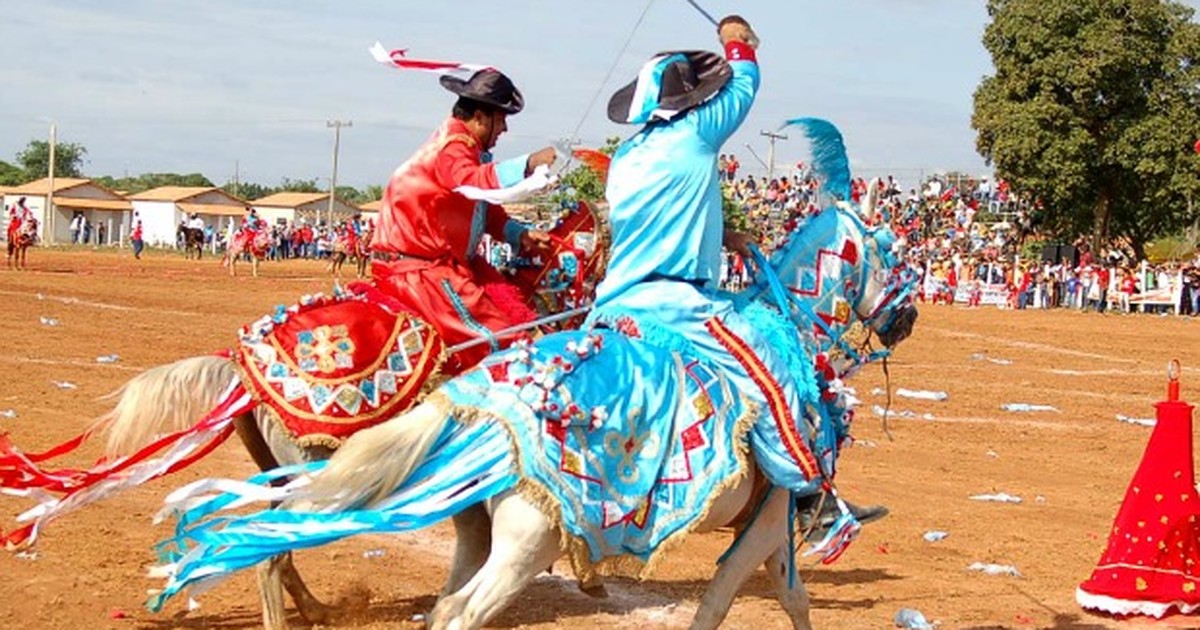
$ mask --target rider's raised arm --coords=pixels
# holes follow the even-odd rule
[[[485,189],[497,189],[514,185],[524,178],[525,167],[528,156],[524,155],[498,163],[481,163],[479,150],[473,139],[468,137],[451,137],[436,159],[435,171],[438,183],[446,189],[452,190],[460,186],[469,186]]]
[[[719,149],[744,121],[753,103],[760,84],[760,75],[754,48],[745,42],[737,41],[728,41],[725,45],[726,58],[729,62],[733,73],[728,83],[710,100],[696,109],[691,115],[696,117],[698,131],[701,137],[715,149]]]

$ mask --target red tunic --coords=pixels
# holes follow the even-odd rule
[[[500,239],[516,240],[517,226],[500,206],[486,205],[476,218],[476,203],[453,191],[463,185],[493,190],[502,187],[496,164],[483,164],[481,147],[462,121],[451,118],[443,123],[428,142],[394,172],[384,192],[379,219],[370,247],[374,252],[403,255],[398,260],[373,260],[372,275],[376,285],[437,329],[448,347],[481,337],[489,341],[451,356],[444,371],[453,375],[472,366],[489,353],[510,343],[515,336],[496,337],[491,333],[534,319],[534,313],[523,304],[521,293],[475,253],[482,231]]]
[[[9,219],[7,229],[7,240],[11,243],[16,241],[22,227],[22,222],[21,217],[14,208],[9,210]]]

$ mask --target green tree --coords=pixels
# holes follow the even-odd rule
[[[16,186],[24,183],[29,180],[26,179],[24,170],[19,167],[4,161],[0,160],[0,186]]]
[[[183,174],[169,173],[148,173],[135,176],[116,178],[109,176],[102,176],[93,178],[97,183],[110,189],[128,194],[133,194],[165,186],[192,187],[212,187],[213,183],[200,173]]]
[[[49,155],[49,141],[31,140],[24,150],[17,154],[16,159],[19,166],[24,170],[26,181],[32,181],[48,176],[50,160]],[[82,169],[87,151],[85,147],[76,143],[56,143],[55,152],[55,177],[83,177]]]
[[[238,198],[250,201],[254,201],[269,196],[275,192],[275,189],[261,184],[250,182],[228,182],[220,188],[227,193]]]
[[[988,0],[989,23],[982,40],[995,65],[995,74],[984,78],[975,93],[972,125],[977,133],[977,150],[1015,190],[1036,195],[1045,202],[1045,226],[1061,235],[1090,233],[1097,248],[1111,236],[1128,236],[1139,251],[1149,239],[1184,226],[1191,217],[1189,199],[1200,192],[1200,160],[1191,149],[1200,132],[1200,26],[1191,22],[1192,9],[1170,0]]]
[[[348,203],[358,205],[371,200],[363,193],[354,187],[350,186],[338,186],[337,189],[336,197]]]
[[[580,163],[561,177],[561,189],[575,188],[577,198],[587,201],[598,201],[604,199],[605,183],[594,169],[587,165]],[[620,137],[615,136],[607,138],[604,145],[598,150],[605,155],[612,156],[620,144]]]
[[[323,192],[318,187],[315,179],[305,180],[295,180],[284,177],[280,186],[275,189],[274,192],[293,192],[310,193]]]

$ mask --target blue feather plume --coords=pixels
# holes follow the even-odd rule
[[[787,121],[781,128],[800,127],[812,144],[812,153],[813,171],[817,178],[823,182],[823,189],[828,193],[842,200],[850,200],[851,182],[849,163],[841,133],[830,121],[816,118],[798,118]]]

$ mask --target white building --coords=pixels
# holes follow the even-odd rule
[[[196,214],[217,233],[223,233],[231,223],[237,225],[247,213],[249,206],[246,202],[215,187],[196,187],[164,186],[129,196],[134,215],[143,222],[143,238],[147,245],[161,247],[175,247],[177,243],[177,231],[181,222]]]
[[[7,189],[4,195],[4,221],[7,221],[7,209],[15,204],[22,198],[39,223],[39,240],[49,244],[68,244],[72,242],[71,226],[73,218],[79,213],[92,227],[89,243],[105,245],[120,244],[127,239],[129,232],[129,213],[132,206],[128,199],[87,179],[71,178],[54,178],[53,215],[47,212],[47,197],[49,193],[49,177],[16,187]]]
[[[296,223],[303,220],[312,225],[329,221],[329,193],[280,192],[250,203],[259,217],[273,225],[277,224]],[[359,208],[340,199],[335,198],[333,206],[334,223],[350,219],[359,212]]]
[[[370,221],[377,225],[379,215],[382,205],[382,200],[379,199],[358,205],[362,213],[362,219],[364,223]]]

